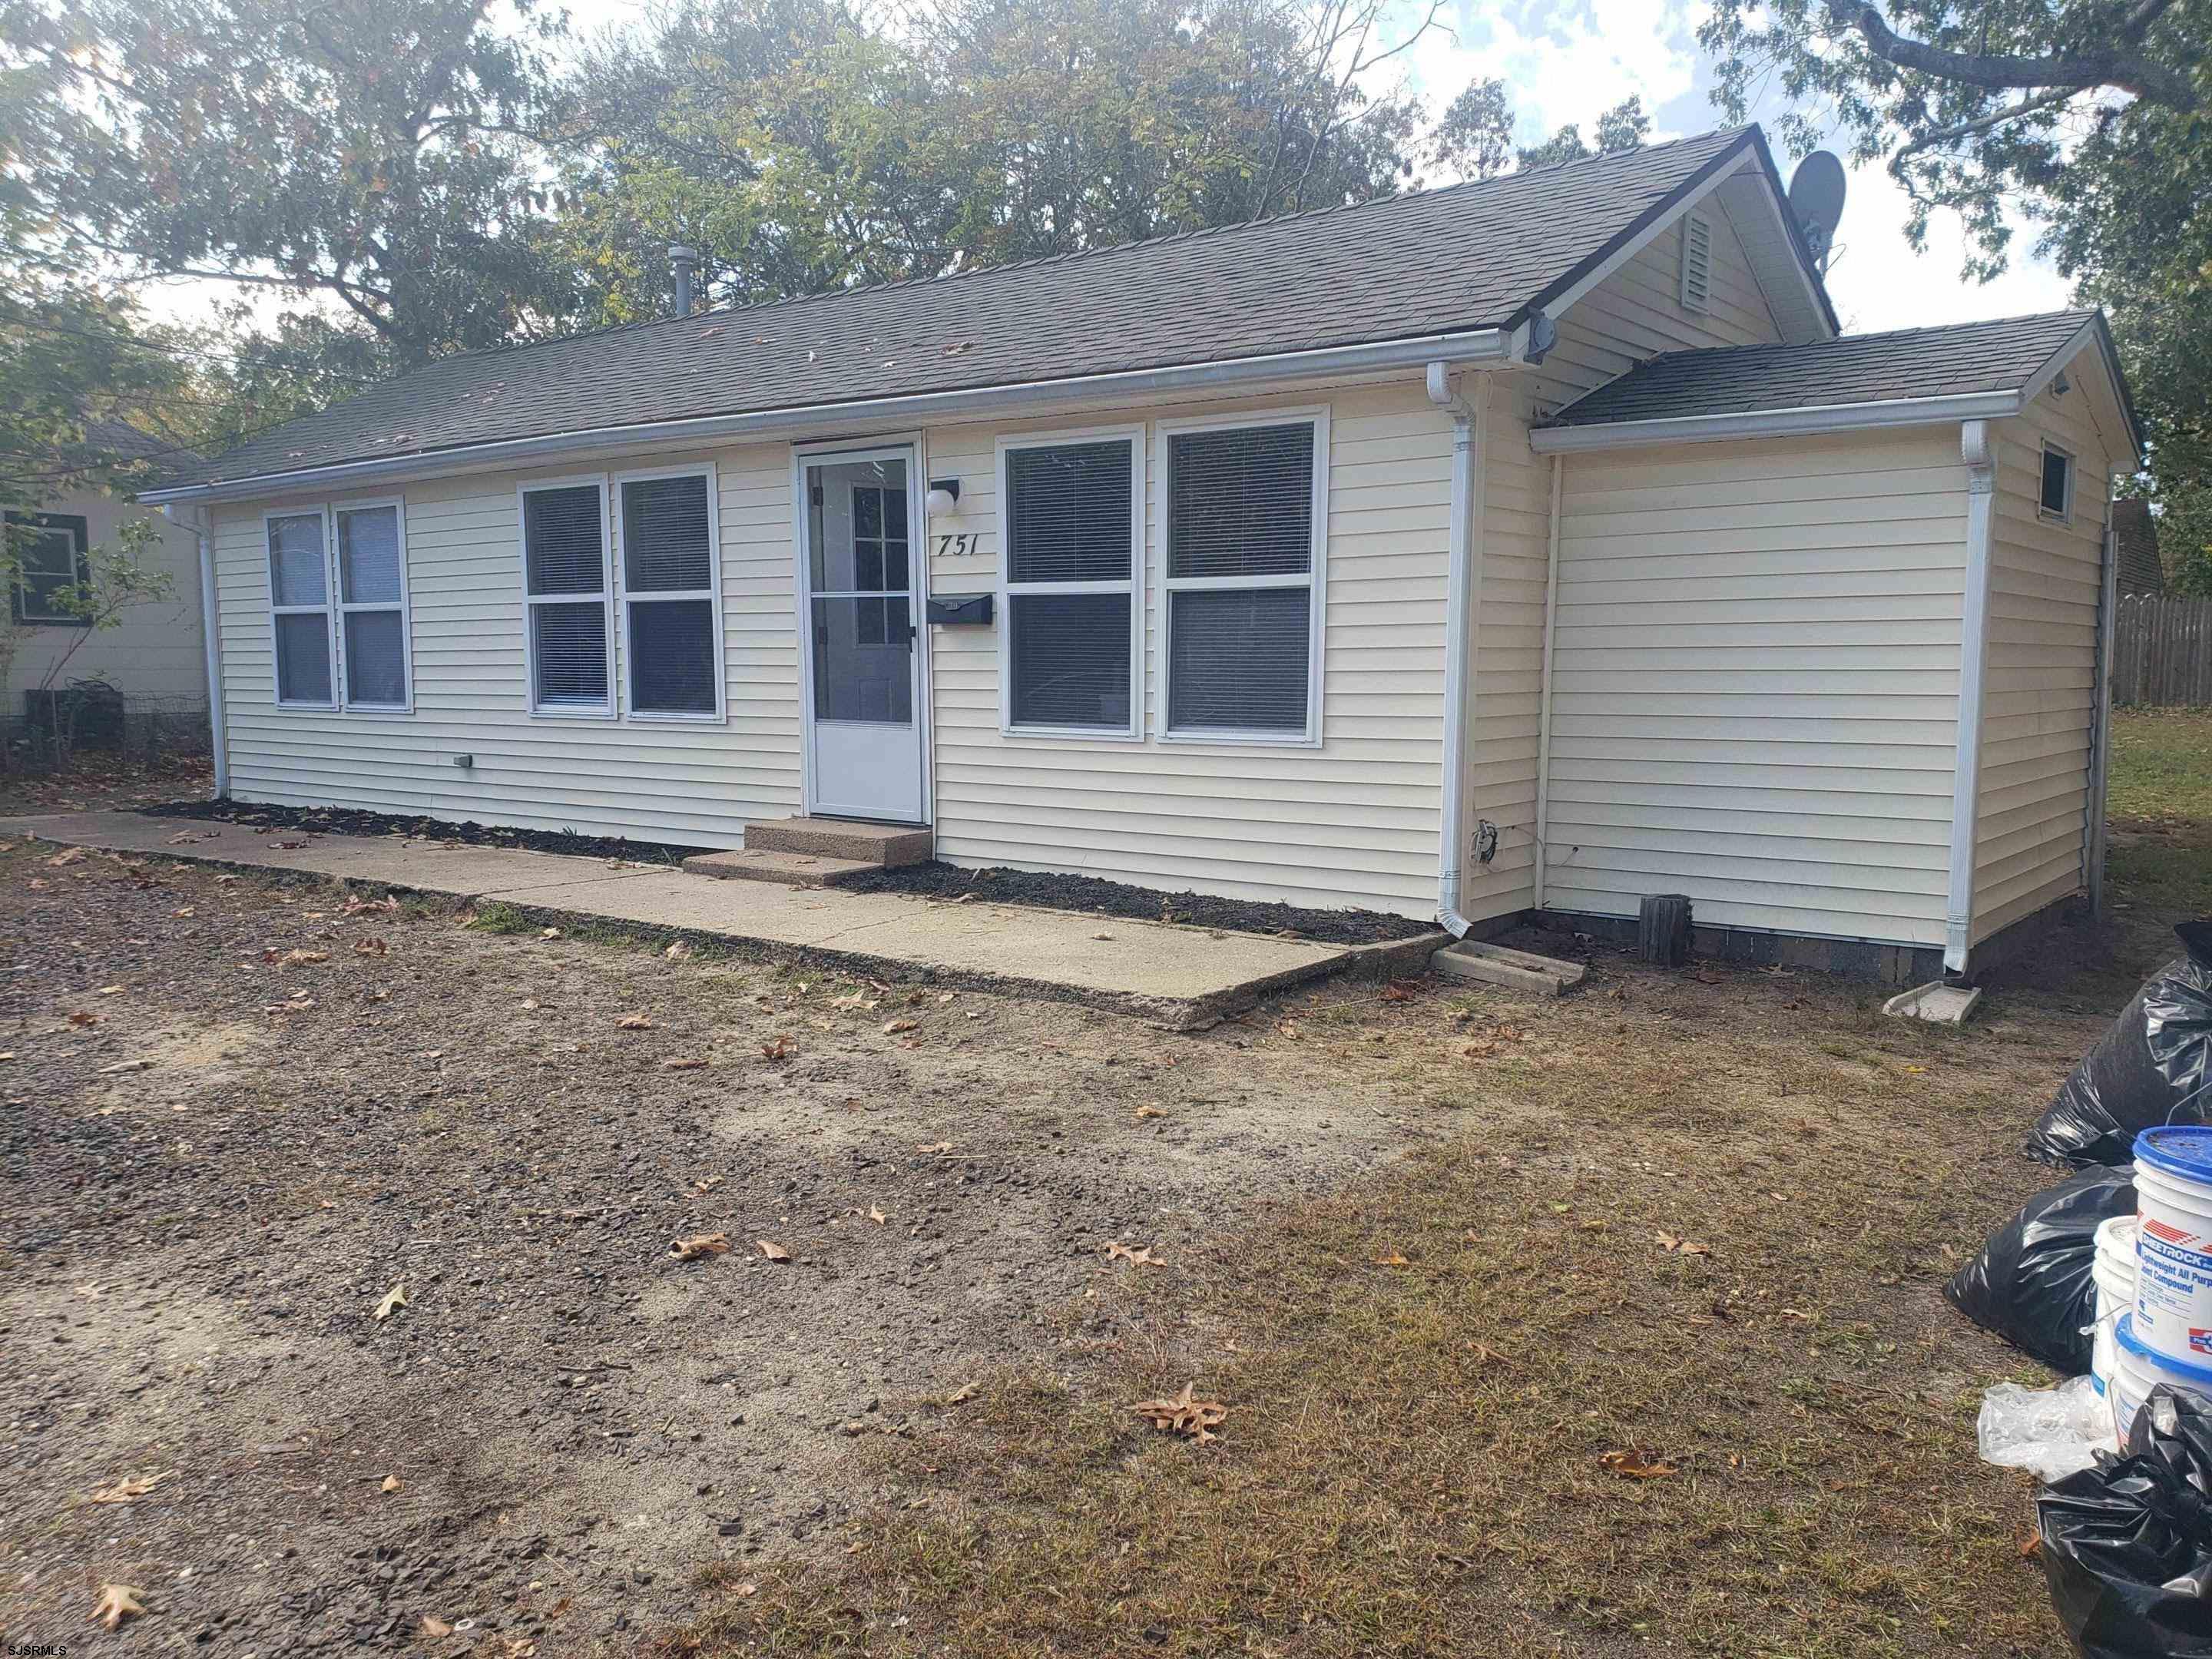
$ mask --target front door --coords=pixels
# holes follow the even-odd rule
[[[921,514],[911,449],[899,447],[806,455],[800,464],[802,544],[800,562],[809,684],[809,811],[826,815],[917,823],[925,821],[921,736],[916,712],[922,698],[917,647]]]

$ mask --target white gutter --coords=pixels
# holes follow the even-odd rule
[[[202,509],[171,503],[162,506],[164,517],[191,531],[196,539],[203,623],[204,666],[209,699],[214,799],[222,799],[228,791],[228,751],[220,653],[217,602],[211,529],[208,514]]]
[[[1961,423],[1961,455],[1968,473],[1966,585],[1962,616],[1944,967],[1948,975],[1963,975],[1969,956],[1976,848],[1983,694],[1988,650],[1996,464],[1987,422],[1971,419]]]
[[[1548,791],[1553,706],[1553,661],[1561,528],[1564,456],[1553,455],[1550,470],[1550,513],[1547,541],[1547,567],[1540,685],[1540,712],[1534,811],[1534,908],[1540,911],[1545,906],[1548,821]]]
[[[581,452],[645,446],[671,447],[737,438],[838,435],[842,431],[908,426],[977,412],[1002,412],[1033,405],[1209,389],[1405,368],[1437,362],[1467,364],[1504,362],[1512,354],[1512,336],[1504,330],[1486,329],[1340,347],[966,390],[920,393],[578,430],[143,492],[138,499],[149,502],[246,499],[408,477],[428,477],[548,461]]]
[[[1528,436],[1535,453],[1548,454],[1759,437],[1847,432],[1883,428],[1984,420],[2019,414],[2026,401],[2017,390],[1668,418],[1605,422],[1535,429]]]
[[[1482,443],[1480,404],[1470,404],[1454,387],[1447,362],[1431,361],[1426,370],[1426,392],[1431,402],[1451,414],[1455,426],[1449,526],[1439,847],[1440,852],[1437,920],[1455,938],[1465,937],[1472,924],[1459,910],[1462,875],[1462,798],[1465,785],[1467,688],[1474,682],[1474,653],[1468,621],[1469,597],[1479,590],[1471,568],[1480,488],[1479,470]]]

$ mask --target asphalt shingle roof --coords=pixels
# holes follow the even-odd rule
[[[2075,309],[2014,319],[1850,337],[1804,344],[1692,349],[1658,356],[1569,404],[1546,425],[1571,426],[1819,407],[2019,389],[2097,314]]]
[[[1749,149],[1767,159],[1757,129],[1745,128],[1436,191],[963,274],[650,323],[439,362],[242,444],[201,469],[195,481],[235,479],[568,432],[917,393],[978,389],[1516,325],[1565,289],[1680,191]]]

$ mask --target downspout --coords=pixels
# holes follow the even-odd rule
[[[1468,625],[1468,605],[1475,587],[1474,542],[1480,491],[1478,463],[1481,444],[1480,404],[1471,404],[1455,390],[1447,362],[1433,361],[1426,369],[1426,392],[1432,404],[1450,412],[1455,425],[1449,529],[1439,848],[1440,852],[1437,921],[1455,938],[1465,937],[1472,924],[1459,911],[1462,871],[1462,799],[1465,781],[1467,741],[1466,692],[1474,680],[1475,648]]]
[[[161,507],[165,517],[192,532],[197,545],[203,624],[204,665],[208,692],[210,728],[213,797],[221,799],[228,795],[229,784],[216,580],[210,516],[207,509],[170,502]]]
[[[1553,708],[1553,678],[1562,510],[1564,455],[1556,453],[1550,459],[1550,513],[1547,538],[1547,565],[1540,685],[1540,715],[1538,737],[1532,903],[1539,912],[1545,907],[1547,853],[1549,769]]]
[[[2110,482],[2107,478],[2107,514],[2104,528],[2094,701],[2094,738],[2085,830],[2085,882],[2092,920],[2100,922],[2106,918],[2105,871],[2111,717],[2111,676],[2117,605],[2117,525],[2110,507]]]
[[[1963,604],[1944,967],[1948,975],[1964,975],[1967,967],[1972,907],[1984,685],[1987,661],[1993,526],[1995,463],[1988,421],[1969,420],[1961,424],[1961,453],[1968,475],[1965,592]]]

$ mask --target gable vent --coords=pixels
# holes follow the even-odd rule
[[[1680,302],[1687,312],[1704,313],[1709,309],[1712,237],[1710,222],[1700,215],[1686,215],[1682,222],[1681,262],[1680,285]]]

